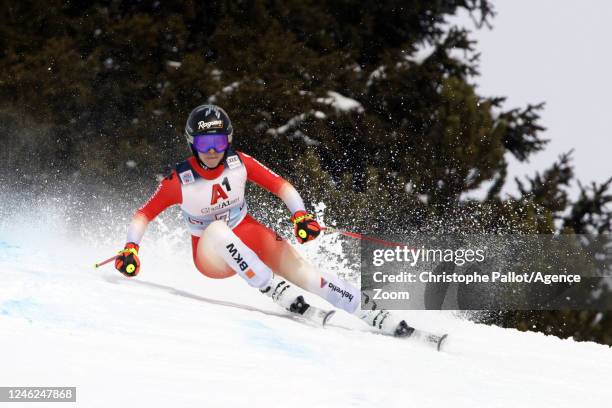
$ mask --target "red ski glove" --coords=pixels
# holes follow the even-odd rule
[[[320,226],[316,220],[314,220],[313,215],[308,213],[304,211],[298,211],[292,215],[291,221],[294,223],[294,233],[299,243],[303,244],[316,238],[320,234],[321,230]]]
[[[126,244],[123,250],[119,251],[119,256],[115,260],[115,268],[120,272],[128,277],[132,277],[136,276],[139,272],[140,266],[140,261],[138,255],[139,245],[131,242]]]

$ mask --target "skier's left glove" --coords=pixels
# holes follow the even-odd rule
[[[130,242],[125,245],[123,250],[119,251],[119,255],[115,260],[115,268],[124,275],[128,277],[132,277],[136,276],[139,272],[140,266],[140,261],[138,255],[139,245],[131,242]]]
[[[316,220],[314,220],[313,215],[308,213],[304,211],[298,211],[293,214],[291,220],[294,225],[294,233],[298,241],[303,244],[316,238],[320,234],[321,230],[320,226]]]

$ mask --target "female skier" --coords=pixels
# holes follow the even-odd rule
[[[181,163],[161,182],[152,197],[136,212],[128,229],[127,242],[115,262],[115,268],[128,277],[136,276],[141,268],[138,256],[139,245],[149,222],[168,207],[179,204],[191,234],[193,259],[197,269],[208,278],[226,278],[237,274],[251,286],[259,289],[283,307],[291,312],[307,316],[310,307],[292,284],[321,297],[336,307],[355,315],[384,333],[399,336],[409,336],[415,330],[402,321],[395,320],[388,311],[377,309],[375,303],[364,294],[365,311],[360,309],[361,293],[356,287],[338,277],[316,269],[299,255],[292,246],[248,214],[244,188],[248,179],[281,198],[290,211],[296,237],[301,244],[315,239],[322,229],[312,215],[306,212],[302,198],[291,184],[245,153],[236,151],[231,147],[233,130],[229,117],[223,109],[214,105],[200,105],[192,111],[186,123],[185,135],[193,155]]]

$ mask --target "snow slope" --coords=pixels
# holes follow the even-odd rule
[[[32,222],[33,217],[16,218],[1,212],[0,229],[0,386],[76,386],[78,407],[451,407],[545,407],[608,406],[612,396],[610,377],[612,354],[610,347],[473,324],[442,312],[402,312],[415,327],[451,333],[446,352],[439,353],[414,342],[379,336],[347,314],[339,311],[326,329],[313,327],[296,320],[237,278],[215,281],[201,276],[192,265],[187,232],[165,228],[147,235],[141,249],[142,272],[135,280],[122,277],[110,265],[94,271],[92,264],[114,254],[124,235],[97,237],[95,220],[83,221],[80,231],[66,225],[62,215],[49,208],[44,222]],[[76,406],[73,402],[53,406]]]

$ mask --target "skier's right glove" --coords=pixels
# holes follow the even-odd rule
[[[119,256],[115,260],[115,268],[124,275],[128,277],[132,277],[136,276],[139,272],[140,266],[140,261],[138,255],[139,245],[131,242],[126,244],[123,250],[119,251]]]

